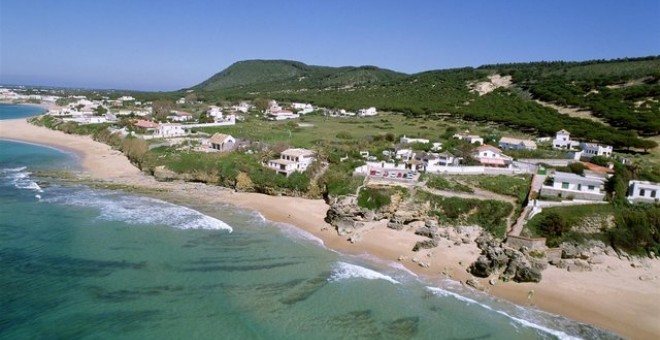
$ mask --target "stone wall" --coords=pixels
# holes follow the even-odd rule
[[[507,235],[506,245],[514,249],[519,249],[523,247],[523,246],[529,249],[544,250],[547,248],[545,243],[547,239],[543,238],[530,238],[511,235]]]
[[[542,187],[540,195],[543,197],[559,197],[566,198],[571,197],[575,199],[580,199],[598,201],[602,201],[605,196],[604,194],[585,192],[570,191],[566,191],[545,186]]]

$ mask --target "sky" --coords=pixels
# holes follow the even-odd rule
[[[235,62],[248,59],[287,59],[322,66],[372,65],[407,73],[496,63],[563,60],[574,61],[660,55],[660,0],[560,0],[546,1],[524,0],[404,0],[284,0],[278,1],[236,0],[232,1],[178,0],[49,1],[21,0],[0,0],[0,84],[10,84],[160,91],[176,90],[196,85]]]

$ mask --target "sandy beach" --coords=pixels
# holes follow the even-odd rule
[[[76,153],[80,158],[83,169],[82,176],[95,180],[166,191],[178,202],[186,202],[192,206],[198,204],[229,203],[241,208],[257,211],[271,221],[291,224],[321,238],[328,248],[351,254],[369,254],[388,261],[400,260],[404,266],[418,275],[431,278],[448,277],[463,281],[471,276],[465,270],[478,256],[479,250],[474,243],[457,246],[443,240],[437,248],[414,253],[412,248],[416,241],[423,238],[410,232],[387,229],[384,223],[370,223],[356,243],[350,243],[323,220],[328,207],[324,201],[287,197],[279,197],[250,193],[240,193],[224,188],[192,183],[172,182],[158,182],[138,170],[119,152],[104,144],[93,141],[90,137],[70,135],[29,124],[25,119],[11,120],[0,120],[0,139],[20,141],[50,146]],[[593,271],[577,273],[551,267],[543,272],[543,281],[538,284],[499,283],[492,287],[483,279],[482,285],[495,297],[508,300],[523,306],[530,306],[609,330],[628,338],[639,339],[660,339],[660,260],[641,260],[641,266],[631,266],[631,261],[610,257],[602,258],[602,263],[595,265]],[[534,291],[533,301],[527,300],[530,289]],[[418,266],[419,261],[428,263],[428,267]]]

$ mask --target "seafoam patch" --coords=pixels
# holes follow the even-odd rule
[[[387,275],[378,272],[373,270],[356,265],[351,264],[343,262],[338,262],[328,280],[334,282],[350,279],[357,278],[372,280],[384,280],[390,282],[394,284],[399,284],[400,282]]]
[[[43,201],[51,203],[70,205],[98,209],[100,213],[97,219],[112,221],[119,221],[129,224],[137,225],[142,224],[150,224],[165,225],[180,229],[209,229],[233,231],[232,227],[220,220],[201,213],[193,209],[156,199],[117,193],[83,189],[67,195],[59,195]]]

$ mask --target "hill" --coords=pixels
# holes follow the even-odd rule
[[[350,86],[387,81],[404,77],[404,74],[372,66],[350,67],[334,67],[314,66],[295,61],[283,60],[249,60],[237,62],[191,89],[206,91],[213,91],[231,89],[242,89],[251,91],[260,90],[274,91],[307,88],[323,88],[333,86]]]
[[[550,136],[560,127],[566,128],[579,138],[613,145],[618,148],[636,148],[647,149],[655,147],[656,143],[638,136],[652,137],[660,134],[660,55],[643,58],[589,61],[583,62],[540,62],[490,65],[453,69],[429,71],[408,75],[371,66],[338,68],[307,65],[299,62],[278,60],[251,60],[237,63],[193,88],[208,99],[247,99],[262,97],[286,101],[304,101],[331,108],[356,109],[375,105],[379,110],[401,112],[408,115],[434,117],[438,112],[467,120],[498,123],[539,135]],[[606,123],[561,114],[555,109],[541,105],[536,100],[589,111]],[[511,77],[511,84],[486,93],[474,91],[475,84],[487,82],[492,75]]]

